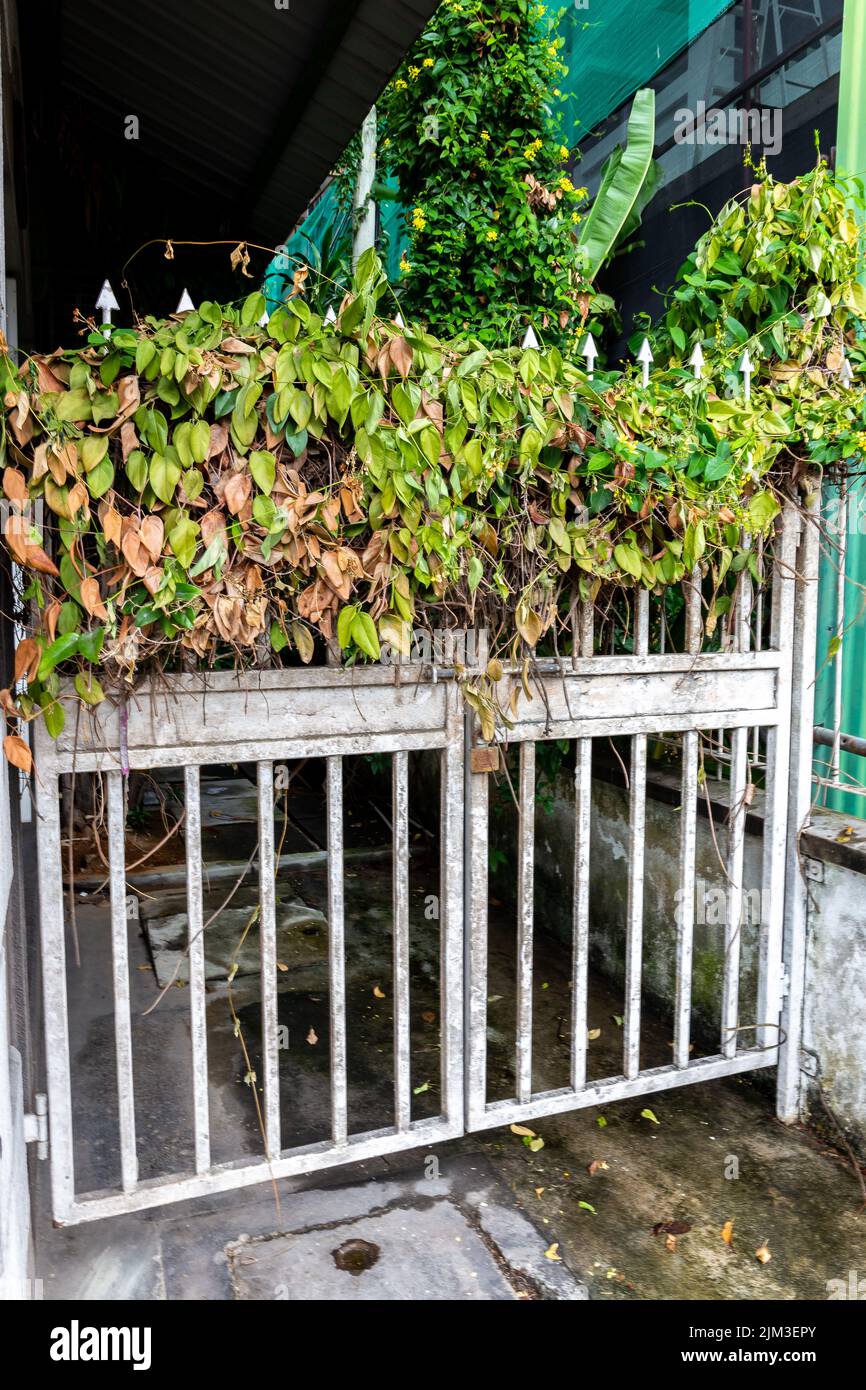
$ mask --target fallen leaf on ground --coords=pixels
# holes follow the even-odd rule
[[[540,1151],[544,1146],[544,1141],[542,1137],[538,1136],[533,1138],[525,1137],[523,1139],[523,1143],[534,1153]]]
[[[732,1246],[733,1238],[733,1229],[734,1223],[731,1219],[725,1222],[721,1232],[721,1236],[723,1240],[727,1245]]]
[[[599,1171],[607,1171],[609,1166],[607,1162],[601,1159],[595,1159],[587,1166],[587,1170],[590,1176],[594,1176]]]
[[[660,1124],[659,1120],[651,1109],[646,1108],[641,1111],[641,1115],[640,1117],[648,1120],[657,1125]]]
[[[386,996],[384,991],[382,991],[378,984],[374,986],[373,991],[373,996],[379,999],[384,999]]]
[[[546,1188],[543,1187],[535,1187],[535,1195],[540,1198],[543,1194]]]
[[[596,1214],[596,1210],[594,1206],[586,1201],[580,1200],[578,1203],[579,1208],[587,1211],[593,1214]]]
[[[529,1128],[515,1123],[510,1126],[511,1132],[520,1136],[524,1136],[532,1138],[535,1137],[535,1132]]]
[[[667,1234],[665,1241],[665,1247],[670,1253],[674,1253],[677,1248],[677,1237],[672,1234]]]
[[[680,1235],[689,1232],[692,1228],[690,1223],[682,1220],[669,1220],[671,1221],[659,1222],[653,1226],[652,1231],[653,1236],[657,1236],[661,1234]]]
[[[421,1014],[422,1019],[425,1023],[432,1024],[435,1020],[436,1016],[434,1011],[426,1011]]]
[[[288,971],[288,966],[284,962],[276,961],[277,969],[283,972]]]
[[[756,1249],[755,1254],[756,1259],[762,1264],[766,1264],[771,1260],[772,1256],[766,1241]]]
[[[417,1096],[426,1092],[430,1089],[430,1081],[426,1081],[413,1089],[413,1094]]]
[[[839,843],[846,843],[853,837],[854,833],[852,825],[848,825],[835,837],[835,841]]]
[[[598,1039],[601,1035],[601,1029],[599,1028],[588,1030],[587,1037],[588,1041],[593,1041]]]
[[[561,1257],[558,1252],[559,1250],[559,1243],[553,1243],[545,1252],[545,1257],[554,1262],[561,1262]]]
[[[318,1041],[318,1037],[313,1027],[311,1026],[307,1035],[306,1040],[310,1046],[316,1045]]]
[[[607,1121],[604,1115],[600,1115],[596,1117],[596,1123],[599,1128],[607,1127]]]

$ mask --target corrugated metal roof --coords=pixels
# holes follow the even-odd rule
[[[204,241],[226,238],[273,246],[286,238],[436,6],[436,0],[287,0],[287,9],[270,0],[66,0],[19,0],[23,86],[22,144],[14,159],[29,175],[33,292],[22,296],[25,340],[42,346],[69,339],[74,307],[90,310],[102,279],[110,277],[127,315],[122,283],[128,258],[150,240]],[[230,271],[226,247],[179,249],[176,261],[166,261],[158,244],[136,257],[128,279],[134,306],[139,312],[164,313],[172,310],[184,283],[195,297],[231,297],[243,289],[243,279]],[[256,252],[252,271],[264,271],[268,256]],[[138,121],[137,139],[128,139],[128,117]]]

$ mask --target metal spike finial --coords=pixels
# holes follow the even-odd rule
[[[581,351],[581,355],[586,359],[586,364],[587,376],[591,381],[593,378],[595,361],[598,355],[598,351],[592,333],[588,332]]]
[[[693,368],[693,372],[695,379],[700,379],[702,375],[702,371],[705,364],[705,358],[699,341],[695,345],[689,360],[689,365]]]
[[[538,339],[531,324],[527,328],[521,346],[523,350],[531,348],[538,349],[540,344]]]
[[[753,366],[747,347],[743,352],[738,367],[738,371],[743,375],[743,380],[744,398],[747,403],[750,399],[751,385],[751,378],[753,371]]]
[[[649,383],[650,366],[654,359],[651,350],[648,338],[645,336],[640,346],[637,356],[637,361],[641,364],[642,372],[642,383],[643,387],[647,387]]]
[[[843,360],[839,373],[839,381],[844,389],[850,389],[853,383],[853,374],[849,360],[846,356]]]
[[[195,306],[185,286],[175,311],[176,314],[194,311]]]
[[[101,323],[111,325],[111,316],[113,311],[119,310],[120,306],[115,296],[109,280],[105,279],[101,288],[95,306],[97,310],[101,312],[102,316]]]
[[[328,309],[325,315],[324,322],[327,323],[336,323],[336,314],[333,305],[329,305]]]
[[[396,327],[403,329],[405,326],[405,322],[399,308],[392,321]]]
[[[269,321],[270,316],[266,307],[265,310],[257,321],[258,326],[265,328]]]

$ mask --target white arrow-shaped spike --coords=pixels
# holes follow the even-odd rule
[[[647,388],[649,381],[650,364],[654,361],[648,338],[644,337],[637,355],[637,359],[642,368],[642,385]]]
[[[738,367],[738,371],[743,375],[744,398],[747,403],[750,399],[751,383],[751,376],[753,371],[753,367],[747,347],[742,354]]]
[[[845,389],[849,389],[852,385],[853,381],[853,375],[850,362],[845,356],[839,374],[839,379],[840,383]]]
[[[705,359],[699,341],[695,346],[689,360],[689,364],[693,369],[695,379],[700,379],[702,375],[702,370],[705,363]]]
[[[326,313],[324,321],[327,323],[336,323],[336,314],[332,305],[330,305]]]
[[[394,325],[401,329],[405,328],[405,322],[401,313],[398,308],[398,310],[392,321]]]
[[[108,279],[103,282],[95,307],[102,315],[101,323],[110,325],[112,312],[120,308]]]
[[[523,350],[532,348],[537,349],[541,346],[531,324],[527,328],[521,346]]]
[[[195,310],[195,306],[187,289],[184,288],[175,312],[178,314]]]
[[[589,379],[593,378],[595,361],[598,355],[598,351],[591,332],[588,332],[581,353],[586,360],[587,366],[587,375]]]
[[[263,313],[260,317],[257,322],[260,327],[266,327],[269,321],[269,314],[266,307]]]

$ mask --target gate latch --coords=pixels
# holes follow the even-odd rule
[[[35,1093],[35,1111],[31,1113],[25,1113],[23,1117],[23,1131],[25,1143],[35,1143],[37,1158],[43,1160],[48,1157],[48,1143],[49,1139],[48,1122],[48,1100],[46,1095],[42,1093]]]

